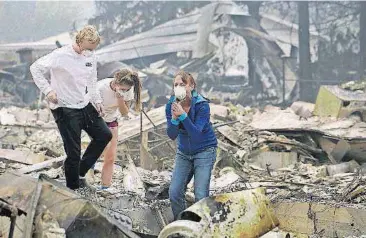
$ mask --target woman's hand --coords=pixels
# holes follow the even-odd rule
[[[175,117],[175,119],[179,117],[180,116],[185,113],[185,112],[180,104],[176,103],[175,101],[173,104],[172,102],[172,115],[174,119]]]
[[[173,109],[173,105],[171,108],[171,112],[172,118],[176,120],[177,118],[177,117],[174,112]]]
[[[117,92],[115,92],[115,94],[116,98],[120,99],[124,99],[124,97]]]
[[[124,101],[124,97],[123,96],[119,96],[118,98],[117,96],[117,100],[118,108],[122,116],[124,116],[128,114],[129,112],[129,108],[126,101]]]

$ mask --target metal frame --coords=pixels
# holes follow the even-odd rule
[[[8,238],[13,238],[15,228],[16,220],[17,217],[19,212],[17,208],[1,200],[0,201],[0,215],[4,215],[10,218],[10,226]]]

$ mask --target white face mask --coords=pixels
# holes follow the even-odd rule
[[[177,86],[175,87],[174,88],[174,93],[177,100],[180,101],[184,100],[186,96],[186,88],[183,86]]]
[[[83,50],[81,53],[83,56],[88,58],[92,56],[93,55],[93,51],[89,50]]]
[[[129,90],[125,91],[121,90],[117,90],[118,94],[122,97],[127,98],[129,94]]]

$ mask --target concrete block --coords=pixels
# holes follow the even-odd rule
[[[262,168],[266,168],[266,164],[270,164],[269,168],[273,170],[275,170],[286,167],[290,165],[295,164],[298,160],[298,156],[297,152],[292,152],[294,151],[288,152],[267,151],[260,153],[254,157],[250,159],[250,162]]]

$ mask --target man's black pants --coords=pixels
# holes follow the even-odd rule
[[[67,157],[64,164],[65,169],[66,185],[71,189],[75,189],[79,188],[79,175],[84,176],[91,167],[97,160],[102,153],[104,149],[111,139],[112,135],[104,120],[100,117],[93,105],[90,103],[82,109],[73,109],[62,107],[52,110],[51,110],[56,122],[63,141],[64,147]],[[81,152],[81,132],[82,130],[86,131],[90,137],[91,141],[86,150],[80,162]]]

